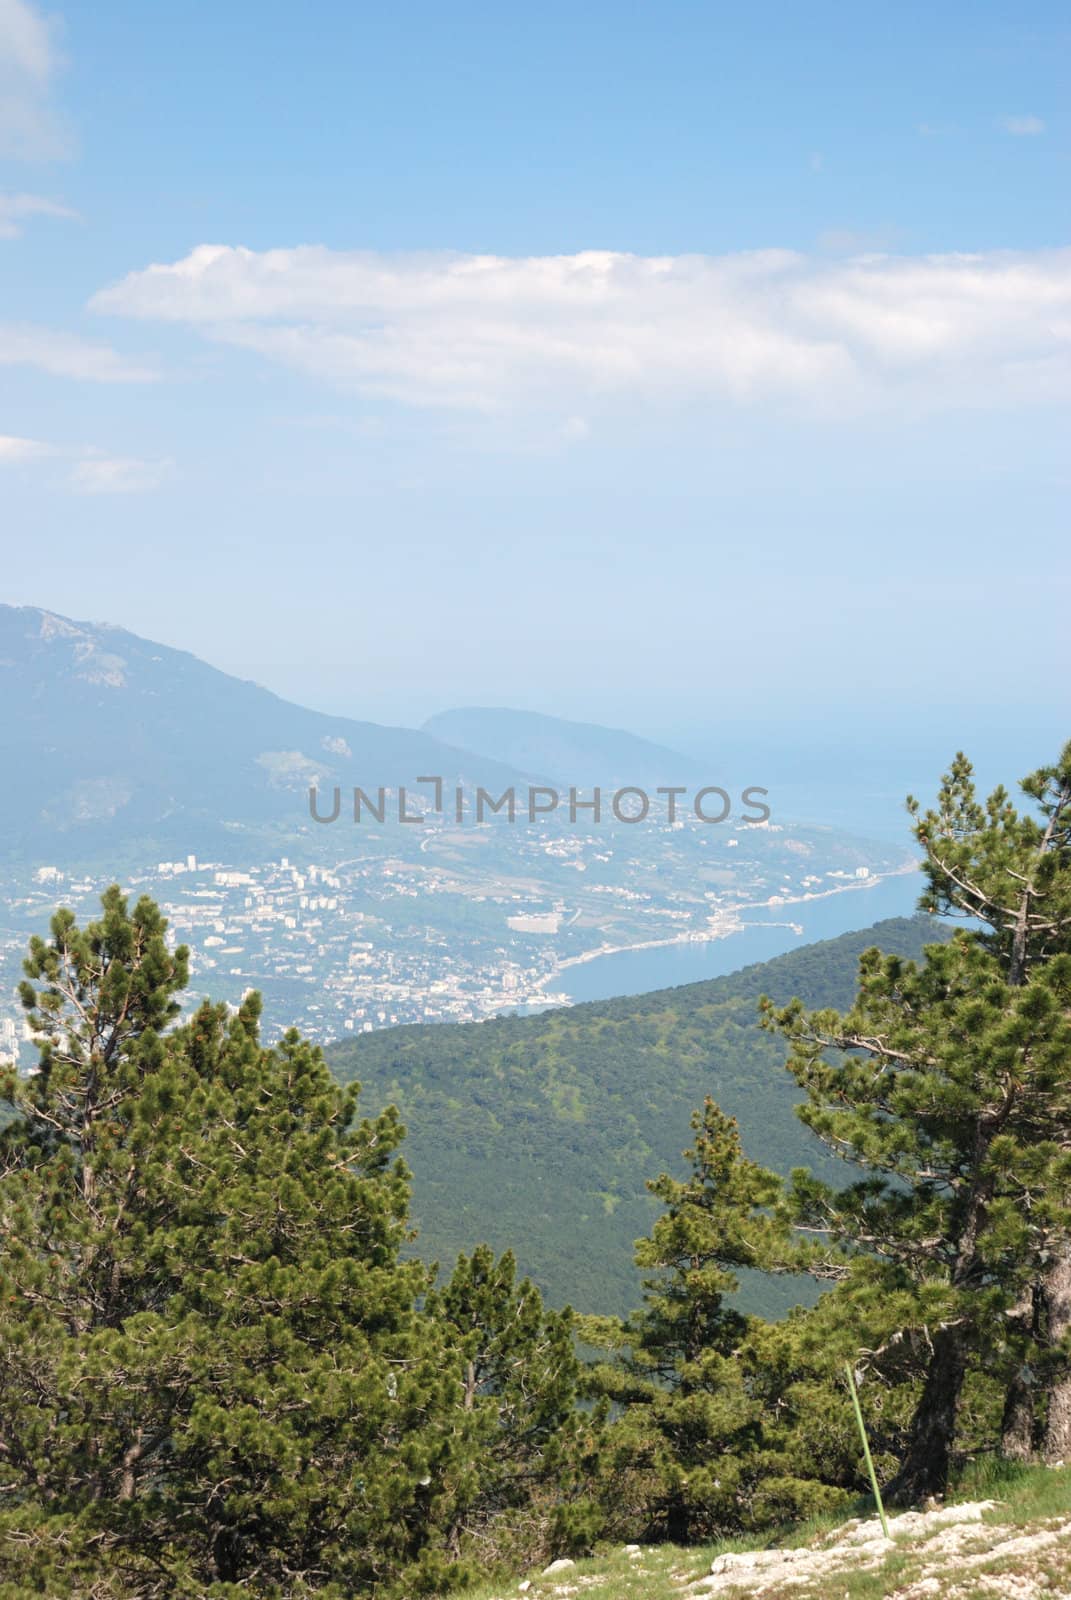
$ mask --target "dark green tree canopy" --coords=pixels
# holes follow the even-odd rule
[[[796,1173],[793,1195],[795,1221],[849,1252],[865,1252],[887,1267],[889,1304],[905,1319],[896,1336],[915,1332],[934,1349],[912,1439],[895,1488],[907,1500],[944,1490],[952,1455],[960,1396],[971,1364],[984,1358],[1015,1365],[1016,1337],[1008,1318],[1018,1301],[1068,1253],[1071,1191],[1071,953],[1071,745],[1056,766],[1035,772],[1022,786],[1036,813],[1020,816],[1001,789],[979,804],[969,763],[960,755],[943,783],[937,808],[923,814],[911,803],[929,884],[924,903],[931,909],[960,912],[976,922],[946,945],[929,947],[921,965],[869,952],[861,959],[857,1000],[846,1014],[764,1004],[764,1020],[790,1041],[789,1068],[807,1097],[799,1115],[829,1149],[866,1175],[843,1190]]]
[[[272,1049],[259,1040],[259,998],[251,995],[236,1013],[207,1003],[181,1023],[176,998],[186,979],[184,954],[168,952],[164,920],[144,901],[131,913],[117,890],[107,894],[102,922],[82,931],[62,912],[28,959],[26,1003],[42,1037],[42,1071],[6,1085],[20,1115],[0,1135],[0,1464],[11,1540],[0,1539],[0,1578],[74,1594],[88,1572],[99,1593],[154,1596],[415,1591],[462,1580],[473,1569],[473,1536],[509,1511],[512,1546],[540,1552],[570,1535],[549,1504],[525,1521],[534,1481],[580,1446],[572,1405],[577,1373],[566,1317],[546,1314],[533,1291],[479,1253],[437,1297],[426,1267],[399,1254],[407,1240],[408,1172],[397,1154],[404,1132],[393,1109],[358,1122],[355,1088],[339,1089],[317,1049],[291,1031]],[[466,1403],[471,1363],[486,1364],[478,1415]],[[530,1391],[540,1407],[535,1425],[524,1404]]]

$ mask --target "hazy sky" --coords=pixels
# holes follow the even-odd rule
[[[0,513],[3,598],[131,627],[328,710],[408,722],[455,703],[512,703],[657,731],[695,720],[856,723],[863,713],[1048,719],[1067,708],[1071,369],[1071,17],[1065,4],[565,4],[232,0],[80,0],[53,14],[23,0],[0,0]]]

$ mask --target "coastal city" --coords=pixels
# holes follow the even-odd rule
[[[717,830],[681,821],[649,833],[501,828],[428,828],[416,842],[399,829],[365,835],[360,852],[333,861],[295,841],[294,852],[256,865],[202,859],[194,852],[129,871],[121,885],[133,899],[147,894],[161,904],[173,938],[191,951],[190,1007],[206,996],[235,1005],[251,988],[262,992],[269,1037],[293,1025],[318,1042],[405,1023],[464,1021],[569,1002],[569,969],[611,952],[732,936],[744,908],[761,907],[791,923],[791,905],[865,883],[903,867],[894,852],[832,833],[767,822]],[[4,882],[0,932],[0,1057],[28,1059],[29,1045],[15,988],[28,938],[44,931],[56,906],[69,905],[81,922],[92,918],[111,877],[41,863]]]

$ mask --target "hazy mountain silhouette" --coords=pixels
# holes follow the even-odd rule
[[[474,707],[444,711],[423,724],[423,732],[485,757],[525,770],[545,773],[561,787],[638,785],[652,790],[658,786],[715,780],[691,758],[628,732],[522,710]]]
[[[153,852],[216,850],[227,842],[232,858],[243,853],[242,840],[308,826],[308,786],[317,783],[328,797],[331,786],[397,787],[425,774],[501,788],[522,776],[490,759],[451,748],[428,733],[327,715],[286,702],[267,690],[214,668],[191,654],[152,642],[117,627],[71,620],[37,608],[0,605],[0,752],[5,780],[0,789],[1,850],[10,861],[30,856],[56,863],[87,861],[106,851],[145,858]]]

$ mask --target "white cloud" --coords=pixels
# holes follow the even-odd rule
[[[173,462],[169,460],[150,461],[126,457],[110,457],[90,451],[75,465],[71,477],[72,485],[78,492],[86,494],[120,494],[148,492],[159,487],[173,474]]]
[[[23,465],[47,460],[61,464],[70,487],[82,494],[132,493],[145,492],[158,488],[174,473],[174,463],[169,459],[152,461],[131,457],[113,457],[91,447],[70,447],[18,436],[0,435],[0,468]]]
[[[30,324],[0,324],[0,365],[26,365],[56,376],[107,383],[151,382],[157,375],[152,369],[127,360],[110,347],[85,340],[74,334]]]
[[[0,465],[20,464],[52,454],[52,447],[40,441],[18,436],[0,435]]]
[[[1005,116],[999,119],[998,124],[1004,131],[1013,136],[1036,136],[1044,132],[1045,124],[1039,117],[1032,115],[1018,115],[1016,116]]]
[[[0,0],[0,155],[26,159],[53,159],[70,153],[70,138],[51,100],[54,82],[62,61],[57,45],[56,24],[26,0]]]
[[[504,413],[537,407],[590,417],[595,406],[616,400],[719,401],[740,405],[786,403],[808,410],[909,403],[928,409],[1071,397],[1071,250],[914,257],[871,253],[840,261],[777,249],[722,256],[641,257],[609,252],[530,258],[415,253],[394,255],[303,247],[259,252],[228,246],[200,246],[182,260],[134,272],[93,298],[96,311],[193,325],[209,336],[333,384],[412,405]]]
[[[28,194],[0,194],[0,239],[17,237],[21,234],[25,220],[35,216],[42,216],[59,219],[77,219],[78,213],[63,204],[44,197]]]

